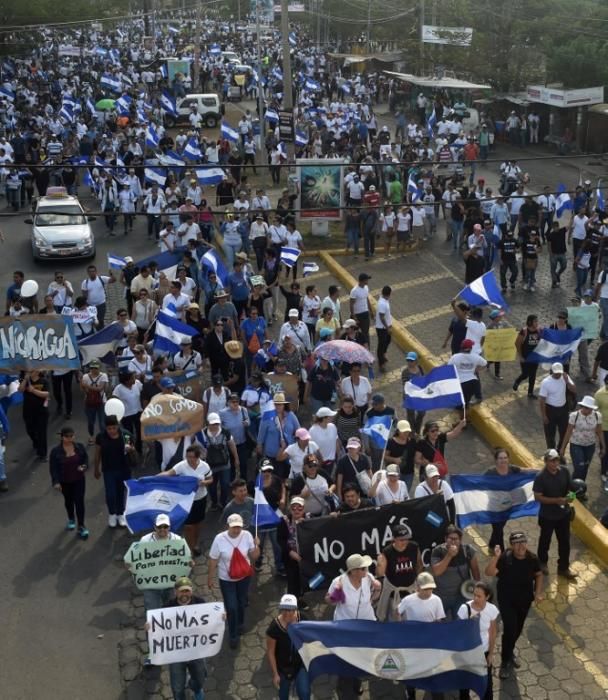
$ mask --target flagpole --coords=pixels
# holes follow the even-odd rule
[[[383,466],[386,452],[388,444],[388,442],[390,438],[390,434],[392,430],[393,424],[394,421],[391,418],[391,424],[389,430],[389,436],[388,436],[383,450],[380,464],[379,469],[383,469]]]
[[[255,539],[257,542],[258,532],[258,521],[259,507],[258,505],[254,503],[255,515]],[[256,479],[256,487],[254,488],[260,488],[261,490],[261,471]],[[258,479],[260,479],[260,483],[259,486],[257,485]]]

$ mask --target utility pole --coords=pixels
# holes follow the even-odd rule
[[[368,0],[367,13],[367,54],[371,54],[371,0]]]
[[[317,38],[316,42],[318,51],[320,48],[320,43],[321,21],[321,14],[322,0],[317,0]]]
[[[425,10],[425,0],[420,0],[420,74],[424,76],[424,32]]]
[[[261,0],[256,0],[256,40],[257,62],[257,71],[258,75],[257,88],[257,92],[258,110],[261,142],[260,147],[261,152],[261,144],[265,144],[265,129],[264,106],[264,99],[262,81],[262,64],[261,43],[260,32],[261,34],[260,23],[260,4]]]
[[[293,107],[292,76],[289,37],[289,29],[288,0],[281,0],[281,26],[283,62],[283,109],[292,111],[292,121],[293,119]],[[293,162],[295,156],[293,141],[286,144],[287,150],[288,162]]]
[[[194,45],[194,60],[192,80],[193,92],[198,92],[200,85],[200,45],[202,5],[202,0],[198,0],[197,6],[196,17],[195,42]]]

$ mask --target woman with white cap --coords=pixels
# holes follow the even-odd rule
[[[439,494],[443,495],[446,506],[448,517],[448,521],[451,523],[455,522],[455,513],[454,494],[452,489],[448,483],[440,477],[440,472],[437,466],[433,464],[427,464],[424,470],[424,479],[416,488],[414,494],[414,498],[419,498],[435,494]]]
[[[295,685],[295,691],[299,700],[309,700],[311,696],[310,680],[305,666],[300,655],[293,644],[288,634],[289,625],[307,620],[307,617],[298,611],[298,601],[295,595],[286,594],[281,597],[279,604],[279,614],[272,621],[266,630],[266,645],[267,657],[273,676],[273,684],[279,692],[279,700],[289,700],[291,688]]]
[[[329,419],[334,418],[337,412],[325,406],[323,406],[316,411],[315,416],[315,423],[310,429],[310,437],[318,446],[324,468],[328,470],[333,469],[337,456],[341,449],[341,444],[339,440],[336,425]]]
[[[231,649],[237,649],[244,624],[244,614],[248,601],[248,592],[253,570],[253,565],[259,556],[259,539],[253,537],[248,530],[243,530],[243,518],[236,513],[229,516],[227,520],[227,530],[216,535],[210,549],[208,561],[208,586],[211,591],[215,585],[215,579],[217,574],[227,616],[229,633],[229,644]]]
[[[563,460],[567,445],[570,443],[570,454],[573,466],[573,478],[586,480],[589,467],[595,453],[596,441],[599,442],[599,454],[601,459],[605,452],[604,434],[602,430],[602,418],[595,400],[592,396],[586,396],[578,402],[576,411],[570,412],[567,429],[560,447],[560,456]],[[586,500],[586,494],[582,493],[577,496],[581,500]]]
[[[368,496],[374,498],[377,505],[384,505],[394,503],[400,503],[409,499],[408,489],[406,483],[400,480],[400,471],[398,465],[394,464],[389,464],[386,468],[385,473],[385,477],[379,476],[370,487],[368,492]]]
[[[315,455],[319,461],[321,458],[318,445],[311,440],[311,436],[308,430],[302,427],[295,430],[295,441],[287,446],[278,453],[278,459],[281,461],[289,460],[290,468],[289,478],[292,479],[302,473],[304,460],[308,455]]]
[[[398,420],[395,432],[388,442],[384,458],[385,464],[393,464],[399,466],[400,476],[405,483],[409,494],[413,482],[415,461],[416,444],[416,440],[412,433],[410,422],[407,420]]]

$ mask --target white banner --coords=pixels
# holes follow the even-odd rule
[[[150,660],[153,665],[162,665],[210,657],[219,653],[222,645],[225,627],[223,602],[210,603],[171,607],[147,611],[148,637]]]
[[[473,29],[466,27],[443,27],[432,25],[423,25],[422,38],[422,42],[427,43],[453,45],[466,46],[470,46],[472,39]]]

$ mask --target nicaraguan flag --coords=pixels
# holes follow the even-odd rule
[[[490,305],[502,308],[509,308],[500,291],[494,272],[490,270],[479,277],[460,291],[458,296],[464,301],[471,305],[479,306],[484,305]]]
[[[177,108],[175,99],[167,90],[163,90],[160,97],[160,104],[163,110],[174,117],[178,116]]]
[[[94,359],[98,359],[106,364],[114,364],[115,360],[114,356],[118,342],[124,337],[124,328],[117,322],[113,322],[105,327],[101,330],[78,341],[83,366],[87,364]]]
[[[277,413],[275,405],[273,399],[268,399],[270,400],[266,401],[262,408],[261,417],[261,421],[267,421],[272,420],[277,417]]]
[[[164,186],[166,181],[166,177],[164,169],[154,168],[145,168],[144,173],[146,182],[155,183],[160,186]]]
[[[375,447],[379,449],[384,449],[388,442],[392,424],[392,418],[389,414],[385,416],[378,416],[370,417],[366,422],[361,432],[368,437]]]
[[[304,146],[308,145],[309,139],[305,132],[297,129],[295,131],[295,144],[298,146]]]
[[[120,53],[118,49],[112,48],[114,49],[110,49],[109,54],[111,59],[114,64],[120,64]]]
[[[471,689],[481,697],[485,694],[487,682],[487,665],[480,636],[479,617],[436,624],[425,622],[380,622],[364,620],[344,620],[336,622],[303,622],[289,625],[288,632],[305,665],[312,680],[322,674],[344,677],[359,677],[370,675],[390,680],[407,681],[417,688],[434,693],[447,692],[461,688]]]
[[[223,180],[225,173],[220,167],[207,167],[205,168],[199,168],[195,170],[195,172],[198,182],[202,185],[216,185]]]
[[[99,46],[94,49],[94,53],[97,55],[104,57],[108,54],[108,50],[104,48]]]
[[[96,110],[95,105],[89,96],[88,98],[87,96],[86,103],[86,107],[89,112],[93,115],[97,114],[96,113]]]
[[[153,148],[157,148],[159,144],[159,137],[153,124],[149,124],[146,129],[146,145]]]
[[[431,138],[434,134],[434,130],[437,122],[436,114],[434,106],[433,109],[427,120],[427,129]]]
[[[417,184],[413,178],[411,173],[408,178],[407,188],[407,192],[411,194],[411,201],[416,202],[420,198],[421,194]]]
[[[218,254],[214,249],[210,249],[201,257],[201,263],[204,267],[213,270],[224,286],[226,284],[228,276],[228,272],[222,260]]]
[[[305,277],[310,275],[319,271],[319,265],[314,262],[303,262],[303,276]]]
[[[185,161],[176,153],[173,151],[167,151],[166,153],[159,155],[159,161],[162,165],[170,167],[182,167],[186,165]]]
[[[16,96],[15,91],[10,87],[6,85],[0,85],[0,96],[10,101],[14,101]]]
[[[271,74],[276,80],[281,81],[283,80],[283,74],[281,69],[277,66],[278,67],[273,68]]]
[[[213,56],[217,56],[221,54],[221,47],[217,44],[213,44],[208,48],[208,53]]]
[[[404,407],[413,410],[424,411],[441,408],[448,408],[460,406],[464,404],[461,385],[455,367],[451,365],[445,365],[433,369],[425,375],[414,377],[405,384],[405,392]]]
[[[186,144],[183,152],[183,156],[187,159],[193,161],[199,160],[202,156],[201,150],[198,142],[195,137],[191,137]]]
[[[582,328],[561,330],[544,328],[541,332],[539,341],[534,351],[526,356],[526,362],[535,363],[540,363],[567,362],[578,347],[580,342],[583,330]]]
[[[118,108],[121,115],[129,114],[132,102],[132,98],[127,95],[122,95],[116,102],[115,104]]]
[[[222,120],[220,131],[221,138],[225,139],[232,142],[239,142],[239,136],[238,132],[234,129],[226,122]]]
[[[260,472],[256,480],[254,499],[254,521],[256,528],[265,529],[276,528],[282,518],[281,512],[277,509],[273,509],[268,502],[262,490],[262,476]]]
[[[69,123],[72,123],[74,118],[73,108],[71,104],[67,103],[64,103],[61,108],[59,113],[59,117]]]
[[[179,34],[180,30],[179,28],[171,26],[169,26],[168,29],[169,32],[173,34]]]
[[[573,202],[569,194],[566,190],[565,184],[561,183],[557,185],[556,208],[556,213],[558,217],[561,217],[563,213],[567,210],[573,210]]]
[[[534,499],[533,482],[539,472],[530,470],[523,472],[504,476],[496,475],[452,475],[449,482],[453,490],[458,526],[462,528],[470,525],[481,524],[503,523],[509,520],[522,517],[535,516],[538,512],[540,504]]]
[[[352,91],[352,89],[350,83],[345,81],[341,86],[341,90],[346,94],[350,95]]]
[[[296,264],[298,259],[300,255],[300,250],[296,248],[286,247],[282,247],[280,254],[280,262],[284,264],[287,267],[292,268]]]
[[[596,191],[596,207],[599,211],[604,212],[606,211],[605,206],[605,200],[603,192],[601,188],[601,179],[598,180]]]
[[[290,45],[293,47],[297,46],[297,37],[295,33],[296,32],[290,32],[288,36],[288,40]]]
[[[161,76],[163,79],[167,79],[168,75],[167,70],[167,68],[165,64],[162,64],[160,67],[160,72]]]
[[[8,411],[11,406],[19,404],[23,402],[23,393],[18,390],[20,383],[18,377],[12,375],[0,374],[0,424],[5,434],[8,434],[10,430],[10,424],[8,418]]]
[[[157,351],[175,353],[179,351],[181,341],[185,338],[189,339],[196,335],[198,331],[190,326],[173,317],[164,311],[159,311],[156,318],[156,327],[153,348]]]
[[[106,73],[101,76],[100,82],[101,86],[113,92],[121,93],[121,83],[119,79],[110,74]]]
[[[178,531],[185,521],[191,509],[196,491],[199,485],[197,478],[189,476],[179,476],[167,477],[151,476],[138,479],[131,479],[124,482],[127,489],[127,495],[125,513],[128,529],[133,533],[153,529],[157,515],[165,514],[170,517],[172,531]]]
[[[117,269],[119,270],[124,268],[127,264],[125,258],[111,253],[107,253],[107,259],[108,265],[110,269]]]
[[[270,122],[278,123],[279,119],[278,115],[276,111],[271,109],[267,109],[264,116],[265,119]]]
[[[305,82],[304,84],[306,89],[312,91],[319,91],[321,88],[320,84],[314,80],[310,78],[306,78]]]

